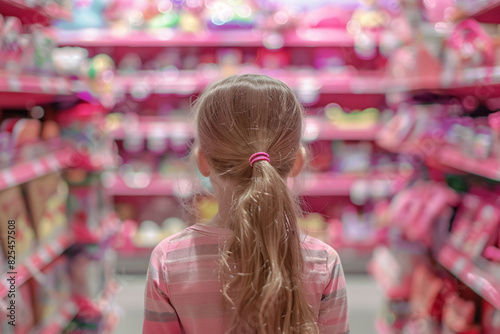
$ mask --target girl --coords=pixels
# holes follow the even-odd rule
[[[304,116],[302,106],[287,85],[264,75],[243,75],[230,77],[214,84],[198,99],[195,106],[197,138],[193,149],[200,172],[209,178],[219,205],[219,212],[209,223],[192,225],[181,232],[165,239],[154,249],[149,267],[145,295],[145,317],[143,327],[143,334],[186,333],[288,333],[328,333],[337,334],[349,332],[345,284],[342,267],[337,253],[329,246],[300,232],[297,224],[299,205],[287,187],[287,178],[297,175],[304,165],[305,151],[301,143]]]

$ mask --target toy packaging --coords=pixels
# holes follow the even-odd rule
[[[1,236],[4,254],[8,254],[8,226],[7,222],[11,220],[15,220],[16,256],[16,262],[19,266],[26,258],[32,254],[36,246],[36,237],[28,215],[26,210],[26,206],[22,194],[20,187],[12,187],[1,191],[0,192],[0,221],[5,222],[0,225],[0,238]]]
[[[34,311],[36,323],[41,323],[50,318],[59,311],[59,307],[71,297],[71,282],[69,276],[67,257],[61,256],[45,267],[42,271],[40,278],[35,278],[31,280],[34,299]]]
[[[67,228],[66,204],[68,193],[68,188],[66,183],[58,173],[52,173],[33,180],[27,183],[23,186],[30,214],[38,240],[41,245],[49,243]]]

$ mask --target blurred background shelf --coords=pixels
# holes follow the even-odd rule
[[[169,28],[152,32],[140,31],[115,31],[103,29],[86,29],[75,31],[67,31],[56,29],[51,31],[60,46],[107,47],[225,47],[235,46],[240,47],[260,47],[273,42],[273,38],[278,40],[279,46],[292,47],[354,47],[354,38],[344,29],[305,29],[283,33],[267,33],[249,30],[203,31],[196,33],[181,33]]]
[[[73,93],[72,82],[65,78],[60,77],[42,76],[23,74],[17,75],[2,73],[0,71],[0,107],[5,108],[25,108],[32,106],[47,104],[56,101],[62,96],[71,96]]]
[[[16,272],[16,278],[15,282],[17,287],[25,283],[29,279],[35,275],[59,256],[74,242],[72,235],[66,231],[61,233],[48,244],[39,246],[35,252],[31,255],[22,263],[16,264],[13,270],[9,269],[8,273],[2,277],[2,281],[3,285],[0,285],[0,298],[6,297],[9,289],[6,285],[7,283],[7,275],[10,275],[9,272]]]
[[[495,270],[483,259],[472,260],[449,244],[447,244],[442,248],[437,257],[438,261],[453,274],[482,297],[492,304],[495,308],[500,309],[500,280],[498,274],[500,271],[500,267],[497,266]]]
[[[29,334],[49,334],[62,333],[70,322],[78,312],[78,308],[75,302],[68,300],[67,302],[62,304],[55,315],[50,318],[45,320],[30,332]]]
[[[25,24],[31,24],[36,23],[38,24],[49,25],[53,19],[71,20],[72,16],[71,9],[50,2],[44,5],[32,5],[35,1],[23,0],[1,0],[0,4],[2,15],[18,17]]]

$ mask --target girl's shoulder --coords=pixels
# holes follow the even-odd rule
[[[301,236],[303,252],[306,257],[311,257],[313,258],[326,260],[328,262],[336,262],[339,260],[339,256],[336,250],[330,245],[318,239],[313,237],[306,234],[302,234]]]
[[[192,247],[203,248],[211,247],[211,245],[219,245],[221,240],[223,240],[231,234],[230,230],[218,227],[199,224],[194,224],[164,239],[156,246],[155,251],[158,253],[163,253],[176,252],[180,250],[194,248]]]

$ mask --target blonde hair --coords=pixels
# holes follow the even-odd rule
[[[242,75],[229,77],[214,84],[203,93],[195,103],[197,137],[194,146],[203,152],[212,168],[222,177],[231,180],[235,187],[228,223],[233,233],[222,251],[220,277],[224,299],[231,316],[228,332],[247,333],[318,333],[317,316],[308,303],[302,284],[303,268],[303,258],[297,218],[300,211],[297,200],[289,191],[286,180],[302,147],[301,141],[304,112],[300,103],[287,85],[279,81],[263,75]],[[251,155],[261,151],[268,152],[271,161],[257,161],[251,167],[248,160]]]

